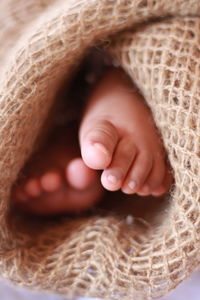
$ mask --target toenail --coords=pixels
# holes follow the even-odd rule
[[[137,185],[135,181],[133,181],[133,180],[129,182],[128,187],[132,190],[134,190],[135,189]]]
[[[108,151],[105,147],[105,146],[100,143],[93,143],[93,146],[102,152],[107,155],[110,153]]]
[[[116,176],[110,174],[110,175],[107,176],[107,180],[112,184],[117,184],[119,181]]]

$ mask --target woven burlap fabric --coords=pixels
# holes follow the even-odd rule
[[[99,297],[106,299],[147,299],[164,295],[187,277],[199,263],[199,244],[200,156],[200,122],[199,109],[200,85],[200,0],[146,0],[66,0],[28,0],[1,0],[0,5],[1,39],[0,54],[1,75],[0,84],[0,181],[1,185],[0,196],[0,275],[17,284],[30,288],[62,294],[69,297],[77,295]],[[174,173],[175,181],[167,207],[158,220],[150,227],[143,228],[138,225],[128,225],[121,219],[114,215],[59,219],[52,221],[32,220],[8,214],[10,190],[19,172],[33,151],[37,138],[40,134],[51,107],[56,100],[56,95],[62,85],[70,80],[71,75],[89,47],[99,42],[103,43],[108,52],[118,59],[121,65],[129,74],[144,96],[153,113],[156,124],[161,133]]]

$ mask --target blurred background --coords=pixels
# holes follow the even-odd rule
[[[65,300],[99,300],[101,299],[93,298],[94,299],[88,298],[83,298],[69,299],[55,295],[51,295],[44,293],[43,294],[25,290],[21,288],[17,287],[17,288],[9,285],[8,283],[3,280],[0,280],[0,299],[4,300]],[[191,278],[190,278],[185,282],[181,284],[173,291],[167,296],[158,300],[189,300],[187,299],[196,300],[200,300],[200,271],[198,271],[193,274]]]

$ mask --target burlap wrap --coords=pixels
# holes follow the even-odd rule
[[[62,294],[69,297],[77,295],[113,299],[148,299],[163,295],[185,279],[199,263],[200,217],[200,104],[200,0],[39,0],[0,0],[0,64],[1,68],[0,85],[0,181],[1,185],[0,196],[0,275],[17,284],[27,287]],[[162,135],[175,176],[175,184],[165,211],[159,221],[148,230],[140,231],[138,226],[129,226],[124,222],[111,214],[103,217],[96,216],[71,219],[67,218],[48,222],[29,220],[19,221],[17,216],[8,218],[9,198],[10,189],[20,170],[32,152],[38,134],[61,85],[70,78],[71,72],[80,61],[87,49],[99,41],[104,42],[107,50],[115,56],[137,85],[151,108],[157,125]]]

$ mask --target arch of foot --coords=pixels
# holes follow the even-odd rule
[[[130,299],[130,295],[156,296],[163,294],[183,279],[194,265],[195,246],[197,239],[198,212],[199,144],[196,140],[199,135],[199,125],[197,115],[198,83],[193,75],[197,70],[198,62],[196,58],[199,52],[197,34],[199,27],[198,19],[187,18],[166,22],[162,21],[151,26],[143,27],[141,32],[123,34],[122,39],[117,43],[113,41],[114,51],[123,66],[140,88],[152,109],[157,124],[162,133],[172,166],[175,171],[176,186],[173,192],[170,206],[162,224],[147,234],[138,235],[135,229],[127,230],[118,219],[112,217],[84,219],[77,221],[61,220],[57,223],[38,223],[43,230],[39,229],[33,222],[13,219],[14,224],[12,232],[5,226],[1,231],[1,250],[2,256],[0,272],[2,276],[28,287],[47,290],[70,296],[76,294],[121,299]],[[1,139],[1,180],[2,186],[1,208],[2,224],[6,213],[8,191],[16,178],[19,171],[30,154],[59,87],[71,72],[87,48],[97,41],[105,38],[109,35],[152,17],[163,15],[175,15],[178,10],[180,15],[200,14],[200,4],[198,0],[156,1],[114,1],[70,1],[66,6],[66,1],[55,1],[42,16],[35,20],[16,45],[12,53],[12,58],[2,76],[1,94],[3,99],[0,103],[1,117],[0,135]],[[184,80],[180,82],[175,76],[178,67]],[[167,47],[164,51],[162,46],[167,40]],[[191,118],[185,117],[189,108]],[[187,55],[180,49],[188,49]],[[12,238],[4,233],[12,233]],[[180,46],[185,40],[185,47]],[[127,231],[125,238],[121,239]]]

